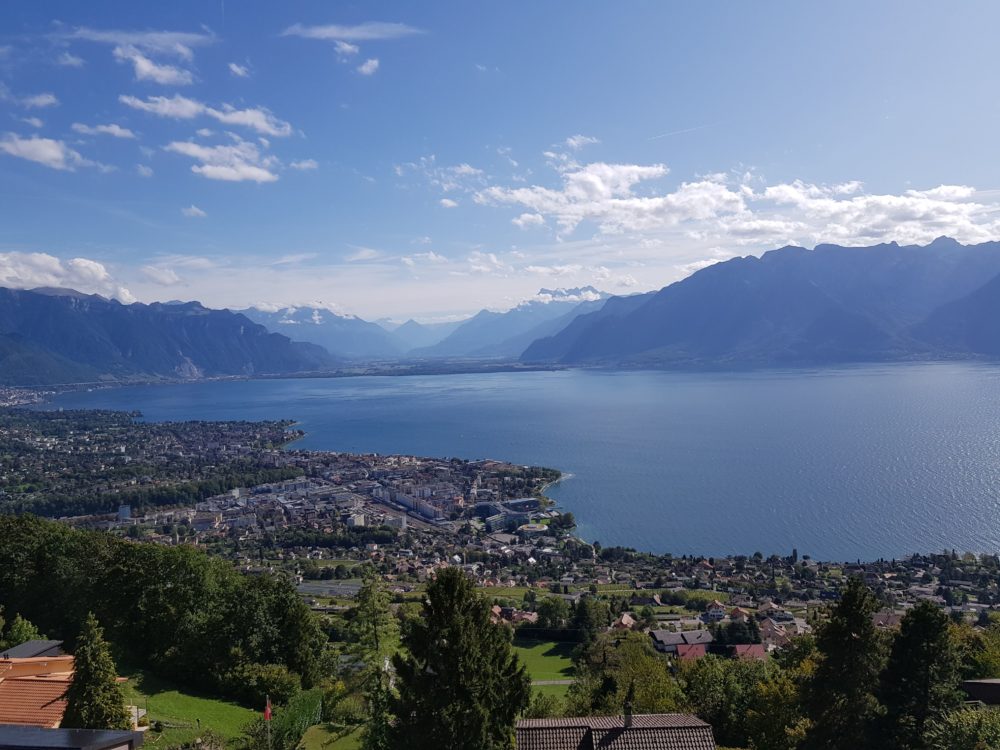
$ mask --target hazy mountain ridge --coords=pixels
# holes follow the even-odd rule
[[[867,247],[818,246],[813,250],[789,246],[757,256],[742,257],[710,266],[653,294],[610,301],[599,311],[579,318],[554,336],[534,342],[521,357],[522,361],[635,366],[739,366],[816,364],[927,358],[1000,356],[999,312],[1000,300],[1000,242],[966,246],[944,237],[926,246],[900,246],[894,243]]]
[[[323,308],[308,306],[290,307],[274,311],[264,310],[253,307],[236,311],[273,332],[281,333],[294,339],[319,345],[335,355],[350,358],[397,358],[408,349],[398,336],[375,323],[350,315],[342,315]]]
[[[124,304],[95,295],[86,295],[70,290],[19,290],[0,288],[0,381],[7,384],[36,384],[89,381],[101,378],[166,377],[198,378],[207,376],[293,373],[330,367],[337,361],[319,346],[291,341],[288,337],[272,333],[243,316],[226,310],[211,310],[195,302],[179,304]]]

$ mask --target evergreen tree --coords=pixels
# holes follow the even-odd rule
[[[960,705],[961,695],[958,689],[960,660],[956,645],[951,636],[948,616],[934,604],[925,601],[920,603],[906,614],[902,620],[900,629],[893,642],[887,665],[882,675],[880,697],[886,710],[883,737],[899,750],[914,750],[925,747],[923,736],[929,722],[939,718]]]
[[[362,744],[363,750],[391,750],[389,702],[390,693],[385,672],[386,661],[396,650],[398,643],[398,626],[390,610],[389,596],[375,570],[368,566],[363,575],[363,585],[358,594],[356,611],[353,625],[361,658],[365,664],[365,690],[368,712],[368,720],[363,735]]]
[[[408,623],[403,636],[404,654],[398,654],[392,659],[397,671],[399,696],[395,706],[394,747],[405,747],[411,750],[505,750],[513,747],[513,728],[516,718],[528,705],[530,697],[530,680],[512,647],[510,629],[491,623],[488,603],[477,594],[473,586],[460,569],[447,568],[428,587],[421,617]]]
[[[872,618],[878,605],[871,591],[858,578],[851,578],[846,586],[841,599],[832,612],[830,619],[819,628],[816,643],[820,660],[806,692],[806,708],[811,724],[804,743],[805,750],[862,750],[869,746],[872,723],[879,715],[879,705],[875,695],[883,661],[883,648]]]
[[[117,674],[108,646],[103,637],[103,632],[93,614],[89,612],[79,636],[74,656],[74,673],[72,681],[64,696],[68,700],[61,727],[66,728],[99,729],[130,729],[132,724],[122,689],[116,682]]]
[[[17,614],[5,631],[4,626],[3,608],[0,606],[0,650],[12,648],[30,640],[45,639],[44,635],[29,621]]]

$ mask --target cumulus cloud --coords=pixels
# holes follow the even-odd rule
[[[305,159],[301,160],[296,160],[289,163],[290,168],[298,170],[313,170],[317,169],[319,165],[317,161],[313,159]]]
[[[113,123],[91,126],[81,123],[73,123],[72,128],[75,132],[86,135],[109,135],[113,137],[124,139],[133,139],[136,137],[134,132],[129,129]]]
[[[233,76],[241,78],[246,78],[250,76],[250,71],[248,66],[240,65],[234,62],[230,62],[228,65],[228,69]]]
[[[522,229],[527,229],[533,226],[542,226],[545,224],[545,220],[542,215],[535,213],[528,213],[527,212],[519,215],[511,220],[512,223]]]
[[[357,72],[362,75],[369,76],[374,74],[379,69],[379,60],[376,58],[370,58],[357,67]]]
[[[282,32],[282,36],[292,36],[336,42],[341,41],[367,41],[395,39],[423,33],[420,29],[402,23],[367,22],[357,25],[306,25],[297,23],[289,27]]]
[[[577,151],[588,145],[597,144],[601,141],[595,137],[578,134],[566,138],[564,142],[566,146],[575,151]]]
[[[53,93],[40,93],[23,97],[19,100],[22,106],[29,109],[36,108],[45,108],[58,106],[59,102],[58,98]]]
[[[139,176],[148,178],[153,176],[154,170],[147,165],[139,164],[136,167],[136,171]]]
[[[95,162],[89,161],[62,141],[34,136],[24,138],[12,133],[7,133],[0,141],[0,152],[19,158],[38,163],[57,170],[72,171],[78,167],[97,166]]]
[[[358,54],[360,50],[359,46],[344,41],[338,40],[335,43],[335,50],[338,56],[342,59],[344,59]]]
[[[74,258],[63,260],[46,253],[33,253],[12,252],[0,254],[0,286],[25,289],[41,287],[52,287],[71,288],[81,292],[113,297],[125,303],[136,301],[129,290],[117,282],[103,264],[87,258]]]
[[[130,45],[116,46],[113,51],[114,58],[120,62],[132,63],[136,80],[143,81],[150,81],[164,85],[190,85],[193,81],[193,77],[190,71],[172,65],[156,63],[141,52],[134,46]]]
[[[432,186],[445,192],[460,191],[469,191],[486,184],[486,175],[483,170],[466,163],[450,166],[438,166],[435,154],[422,157],[416,161],[394,165],[394,173],[400,177],[415,174],[422,177]]]
[[[447,198],[442,198],[439,202],[440,205],[445,208],[456,208],[459,204],[455,201],[451,199]]]
[[[238,109],[226,103],[219,108],[211,107],[199,101],[178,95],[172,97],[150,96],[144,100],[128,95],[119,95],[119,101],[128,107],[164,118],[186,120],[205,115],[225,124],[246,127],[264,135],[283,137],[291,134],[292,130],[290,123],[280,120],[264,107]]]
[[[26,117],[20,118],[22,122],[36,128],[40,128],[44,126],[44,122],[40,118],[36,117]]]
[[[206,212],[193,204],[183,208],[181,210],[182,215],[189,218],[204,218],[208,215]]]
[[[260,183],[275,182],[279,177],[270,170],[278,164],[274,157],[263,155],[256,144],[236,137],[232,144],[209,146],[187,141],[174,141],[163,148],[167,151],[187,156],[199,162],[191,167],[191,171],[208,179],[235,182],[250,181]]]

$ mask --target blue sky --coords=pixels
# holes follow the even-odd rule
[[[508,308],[545,287],[592,285],[617,294],[656,289],[711,262],[787,244],[921,242],[945,233],[970,242],[1000,237],[1000,196],[996,168],[1000,154],[1000,59],[994,52],[1000,9],[991,3],[459,3],[7,2],[0,9],[0,285],[67,285],[129,300],[197,299],[212,306],[315,303],[366,317],[444,319],[484,308]]]

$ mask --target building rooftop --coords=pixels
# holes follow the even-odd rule
[[[516,729],[516,750],[716,750],[711,726],[691,714],[651,714],[631,716],[631,726],[626,726],[627,719],[623,716],[523,720],[518,722]]]
[[[45,729],[34,727],[0,725],[0,750],[105,750],[125,748],[132,750],[142,744],[142,734],[128,731],[69,729]]]
[[[27,658],[59,656],[63,654],[62,646],[63,642],[58,640],[30,640],[0,652],[0,658],[4,659]]]

